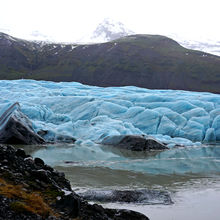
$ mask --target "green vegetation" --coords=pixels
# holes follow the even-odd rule
[[[154,35],[132,35],[108,43],[88,45],[79,45],[75,48],[71,50],[71,45],[47,44],[41,46],[35,43],[21,40],[13,41],[11,46],[0,47],[0,79],[11,79],[28,78],[40,80],[65,81],[76,81],[87,84],[101,86],[113,86],[134,85],[147,88],[162,89],[178,89],[215,92],[220,94],[220,57],[198,51],[186,49],[173,40],[164,36]]]

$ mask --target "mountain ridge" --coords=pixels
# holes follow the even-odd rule
[[[132,35],[120,38],[109,42],[96,44],[75,44],[39,43],[18,39],[5,34],[0,34],[0,79],[14,79],[27,78],[40,80],[63,81],[75,81],[90,85],[103,86],[123,86],[132,85],[152,89],[175,89],[201,91],[207,91],[216,93],[220,93],[220,57],[199,51],[187,49],[183,47],[178,43],[170,38],[158,35]]]

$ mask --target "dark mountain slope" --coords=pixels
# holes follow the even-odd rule
[[[118,39],[107,43],[86,45],[69,45],[55,44],[37,43],[16,39],[4,34],[0,34],[0,79],[10,79],[27,78],[60,81],[76,81],[87,84],[101,86],[116,86],[133,85],[147,88],[162,89],[177,89],[203,91],[207,91],[220,93],[220,57],[198,51],[186,49],[171,39],[163,36],[155,35],[134,35]]]

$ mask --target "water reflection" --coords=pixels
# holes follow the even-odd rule
[[[170,192],[175,205],[169,206],[139,206],[131,204],[120,204],[120,208],[126,208],[141,212],[145,214],[154,220],[165,220],[176,219],[180,220],[189,219],[199,219],[204,220],[210,217],[210,219],[217,220],[220,214],[218,204],[220,193],[220,145],[215,145],[173,149],[161,152],[137,152],[133,152],[100,146],[51,145],[45,146],[25,146],[25,151],[35,157],[41,157],[47,163],[53,166],[58,170],[64,172],[66,176],[70,181],[72,186],[76,192],[80,192],[81,190],[90,188],[103,189],[138,189],[143,188],[165,190]],[[109,208],[118,208],[118,204],[103,204]]]
[[[199,146],[184,148],[175,148],[161,152],[133,152],[124,150],[120,150],[113,148],[109,148],[98,145],[89,146],[85,145],[50,145],[32,152],[32,156],[43,158],[45,162],[52,166],[71,167],[75,166],[80,167],[104,167],[116,170],[124,170],[149,174],[161,175],[166,174],[218,174],[220,173],[220,146]]]

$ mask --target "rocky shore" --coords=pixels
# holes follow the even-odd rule
[[[69,182],[65,177],[64,173],[59,172],[44,163],[44,161],[39,158],[33,158],[25,153],[23,149],[16,149],[11,146],[0,145],[0,220],[13,220],[46,219],[51,220],[60,219],[105,220],[124,220],[122,219],[131,220],[137,219],[140,220],[147,220],[148,218],[142,214],[129,210],[105,209],[101,206],[96,204],[91,205],[85,200],[74,192],[72,190]]]

